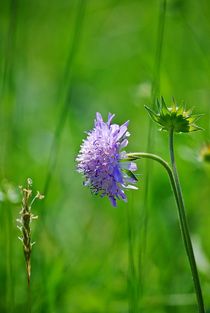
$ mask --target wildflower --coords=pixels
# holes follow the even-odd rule
[[[185,133],[194,131],[203,129],[199,127],[194,123],[203,115],[193,114],[192,115],[192,110],[186,110],[184,105],[182,105],[178,106],[174,99],[171,107],[167,107],[163,98],[162,96],[160,103],[158,99],[157,101],[158,113],[154,112],[150,107],[145,106],[150,116],[154,121],[160,125],[161,125],[161,130],[171,131],[169,130],[173,129],[174,132],[181,133]]]
[[[108,196],[113,206],[116,206],[116,199],[128,200],[123,189],[138,189],[129,183],[136,183],[137,179],[133,173],[138,168],[134,162],[128,162],[126,159],[126,152],[120,150],[127,146],[129,133],[127,132],[128,122],[125,123],[121,126],[111,123],[115,115],[109,113],[107,122],[104,122],[100,113],[96,113],[95,125],[93,129],[87,133],[87,138],[83,142],[76,160],[78,163],[77,170],[84,175],[85,180],[84,185],[89,186],[94,194],[100,194],[101,197]]]

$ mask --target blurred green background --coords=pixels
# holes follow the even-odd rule
[[[23,253],[16,222],[21,206],[17,200],[18,185],[24,185],[27,177],[32,177],[35,189],[45,194],[45,199],[33,207],[33,213],[39,215],[39,219],[32,224],[32,237],[36,242],[32,252],[31,304],[33,313],[152,313],[186,313],[197,312],[192,279],[181,237],[175,204],[167,176],[157,164],[149,164],[148,197],[147,205],[144,200],[147,183],[147,163],[138,161],[139,191],[127,192],[128,203],[118,202],[118,208],[111,207],[109,201],[93,195],[82,184],[82,178],[75,170],[75,159],[85,132],[92,128],[96,110],[101,112],[105,119],[109,111],[116,114],[115,122],[120,123],[130,119],[129,131],[131,135],[127,152],[146,151],[148,142],[149,119],[143,105],[153,103],[151,95],[157,48],[160,43],[158,29],[161,0],[145,0],[1,0],[0,5],[0,179],[1,183],[0,202],[0,313],[27,312],[27,286]],[[160,72],[160,89],[155,96],[163,95],[169,104],[173,95],[179,101],[183,100],[198,113],[205,113],[199,124],[205,131],[176,136],[176,154],[192,237],[206,304],[210,308],[210,207],[209,203],[210,185],[210,167],[199,160],[199,153],[203,144],[210,139],[210,2],[206,0],[168,0],[167,5]],[[159,154],[168,160],[167,134],[152,125],[151,151]]]

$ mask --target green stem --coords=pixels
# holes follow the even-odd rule
[[[31,286],[32,285],[28,284],[27,293],[27,313],[31,313],[32,308],[31,305],[32,304],[31,299]]]
[[[143,199],[143,204],[141,212],[140,220],[141,226],[142,224],[141,231],[139,235],[138,260],[138,290],[139,296],[143,297],[145,277],[146,268],[143,266],[147,248],[147,237],[149,214],[149,205],[150,207],[149,198],[149,185],[150,177],[152,174],[152,170],[150,162],[146,162],[145,167],[145,185]],[[153,73],[152,81],[151,96],[151,105],[153,109],[155,106],[155,99],[159,96],[160,88],[160,75],[162,55],[165,28],[166,18],[167,4],[167,0],[160,0],[159,3],[159,13],[157,29],[157,37],[155,47],[155,53]],[[149,124],[147,142],[146,147],[146,151],[150,152],[155,145],[155,138],[152,120],[150,118]]]
[[[6,254],[6,258],[5,256],[6,262],[6,269],[7,273],[6,278],[7,276],[6,283],[6,298],[8,310],[12,313],[14,309],[14,296],[13,277],[13,266],[12,262],[13,256],[13,251],[12,243],[13,245],[12,236],[12,215],[11,208],[7,202],[8,206],[4,206],[5,212],[5,224],[6,230],[5,228],[6,240],[6,250],[5,248]]]
[[[129,264],[128,285],[129,313],[137,313],[138,300],[136,278],[136,272],[134,258],[134,216],[133,207],[131,203],[131,207],[127,210],[127,218],[128,226],[127,224],[128,234],[128,250]]]
[[[152,93],[152,105],[154,106],[155,99],[158,94],[159,94],[160,88],[160,74],[161,62],[163,46],[164,36],[165,24],[166,14],[167,4],[167,0],[162,0],[162,2],[160,2],[159,13],[158,30],[156,46],[156,50],[155,61],[153,77],[152,88],[151,95]]]
[[[56,166],[59,147],[63,130],[66,123],[67,118],[70,108],[71,99],[72,93],[72,89],[74,69],[74,64],[77,52],[78,52],[79,46],[81,40],[82,30],[83,30],[85,13],[87,1],[85,0],[79,0],[78,3],[77,14],[75,22],[75,27],[71,44],[70,46],[68,58],[66,64],[64,73],[58,93],[57,103],[64,103],[60,114],[57,123],[52,144],[50,150],[48,162],[48,166],[45,180],[44,185],[44,192],[45,196],[47,195],[53,175],[54,170]]]
[[[129,160],[141,159],[142,158],[151,159],[157,162],[163,166],[167,172],[169,177],[172,188],[175,198],[178,209],[181,230],[184,242],[185,247],[188,257],[193,278],[195,289],[199,310],[199,313],[205,313],[204,305],[201,288],[197,269],[194,255],[191,241],[188,228],[187,219],[186,219],[184,203],[181,188],[179,181],[174,155],[173,142],[173,130],[170,134],[170,148],[172,168],[170,166],[165,160],[158,156],[154,154],[146,153],[142,152],[134,153],[128,153],[127,156]]]
[[[129,160],[142,159],[140,158],[151,159],[157,162],[163,166],[167,172],[167,173],[169,177],[170,181],[174,194],[176,201],[178,207],[179,205],[179,201],[174,178],[173,173],[170,166],[165,160],[158,156],[154,154],[141,152],[136,152],[138,153],[127,153],[127,156]]]
[[[180,183],[177,169],[176,164],[174,150],[174,132],[172,128],[169,134],[169,142],[170,154],[172,169],[176,187],[179,205],[178,204],[179,215],[181,230],[185,246],[185,247],[188,257],[193,278],[194,285],[196,293],[197,301],[198,303],[199,313],[205,313],[204,303],[202,293],[199,277],[198,273],[194,254],[192,244],[190,237],[188,225],[185,210],[184,200]]]

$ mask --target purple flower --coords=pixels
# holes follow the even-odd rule
[[[127,146],[128,142],[127,137],[130,135],[127,131],[128,121],[121,126],[111,123],[115,115],[109,113],[107,122],[104,122],[100,113],[96,113],[95,126],[91,131],[87,132],[87,137],[82,143],[80,151],[76,160],[78,163],[77,170],[84,175],[85,180],[84,185],[89,186],[93,193],[102,195],[100,197],[108,196],[113,206],[116,206],[116,199],[128,200],[123,189],[138,189],[135,187],[129,183],[136,183],[137,180],[135,176],[132,172],[137,170],[137,166],[134,162],[126,161],[126,152],[120,150]]]

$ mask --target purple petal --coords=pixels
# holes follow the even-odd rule
[[[117,165],[114,169],[113,174],[116,181],[120,183],[124,183],[123,182],[122,174],[118,166]]]
[[[132,171],[132,172],[137,170],[137,166],[136,163],[132,162],[121,162],[120,166],[122,167],[120,168],[126,169],[130,171]]]
[[[103,120],[102,115],[98,112],[97,111],[96,116],[97,121],[103,122]]]
[[[111,132],[114,137],[119,131],[119,127],[120,129],[119,125],[115,124],[114,124],[110,126]]]
[[[109,198],[111,202],[111,203],[114,207],[118,206],[116,204],[116,200],[113,196],[109,196]]]
[[[120,159],[122,160],[127,158],[127,155],[125,151],[121,151],[123,152],[120,152]]]
[[[115,116],[115,114],[108,113],[108,120],[107,123],[109,127],[110,125],[112,120]]]
[[[100,113],[98,111],[96,114],[95,125],[95,127],[99,126],[100,128],[102,126],[103,120],[103,119]]]
[[[116,140],[118,140],[124,136],[127,131],[127,123],[129,122],[124,123],[121,127],[120,125],[120,129],[116,137]]]
[[[121,149],[125,148],[128,144],[128,140],[126,139],[125,139],[121,142],[120,146],[120,150]]]
[[[127,200],[127,198],[123,190],[119,190],[118,192],[121,198],[125,201]]]

